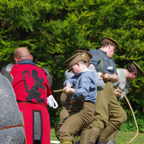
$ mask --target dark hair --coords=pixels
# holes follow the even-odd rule
[[[127,72],[136,72],[136,75],[138,75],[137,71],[135,69],[132,65],[129,65],[125,68],[129,71]]]
[[[104,41],[100,43],[99,48],[106,47],[110,44],[113,46],[112,44]]]

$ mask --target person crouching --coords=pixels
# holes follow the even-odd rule
[[[84,63],[83,59],[80,53],[78,53],[71,57],[62,64],[66,65],[69,69],[69,71],[71,71],[76,75],[69,79],[64,81],[64,87],[63,91],[68,95],[66,96],[70,98],[70,102],[73,103],[71,107],[71,111],[70,115],[66,118],[64,123],[61,127],[59,131],[59,135],[60,141],[62,144],[72,144],[74,140],[73,137],[73,136],[78,130],[84,131],[88,129],[89,129],[88,123],[89,124],[92,122],[94,113],[94,109],[96,101],[97,92],[97,88],[95,79],[94,72],[88,69]],[[76,102],[79,106],[79,108],[76,107]],[[80,105],[81,102],[81,107]]]

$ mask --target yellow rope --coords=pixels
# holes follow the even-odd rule
[[[135,115],[132,108],[130,103],[129,102],[129,101],[126,96],[122,91],[115,89],[113,89],[123,94],[132,112],[135,123],[137,130],[137,132],[135,136],[128,142],[126,143],[128,144],[134,140],[137,136],[139,132],[139,130],[135,116]],[[54,90],[54,92],[63,92],[63,89],[59,89],[61,90]]]
[[[60,90],[54,90],[52,91],[56,93],[59,92],[63,92],[63,89],[58,89]]]
[[[129,102],[128,98],[126,96],[122,91],[115,89],[113,89],[123,94],[132,112],[135,123],[137,130],[137,132],[135,136],[128,142],[126,143],[128,144],[134,140],[137,136],[139,132],[139,130],[135,116],[135,115],[132,108],[130,103]]]

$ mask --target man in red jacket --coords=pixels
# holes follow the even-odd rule
[[[16,99],[18,103],[18,106],[24,117],[24,121],[26,137],[27,144],[50,144],[50,123],[49,114],[47,110],[47,97],[51,95],[52,93],[50,90],[49,83],[47,79],[47,76],[44,70],[36,66],[37,65],[31,61],[33,61],[33,57],[30,53],[28,49],[24,47],[20,47],[15,51],[14,55],[14,59],[16,64],[13,67],[10,73],[11,74],[13,78],[12,85],[14,89],[16,95]]]

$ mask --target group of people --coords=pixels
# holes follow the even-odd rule
[[[126,69],[116,69],[114,60],[112,58],[115,50],[118,45],[116,41],[108,37],[103,37],[98,50],[92,49],[88,52],[83,50],[79,50],[75,51],[75,54],[63,63],[68,69],[65,73],[65,78],[63,92],[60,97],[62,108],[60,114],[59,121],[55,128],[56,136],[62,144],[96,144],[94,143],[103,144],[115,144],[115,137],[122,124],[127,120],[127,116],[125,112],[118,102],[120,100],[125,96],[117,90],[120,90],[127,94],[130,86],[130,81],[143,74],[143,72],[138,64],[134,62],[126,67]],[[52,84],[52,79],[49,73],[46,69],[39,68],[33,61],[33,57],[27,48],[21,47],[15,50],[14,57],[15,64],[9,64],[1,70],[0,77],[1,82],[0,93],[1,104],[0,113],[1,117],[0,128],[0,144],[50,144],[50,120],[47,105],[57,108],[57,103],[53,97],[50,87]],[[78,138],[80,135],[80,141]]]
[[[120,105],[118,101],[124,98],[123,94],[118,91],[119,90],[127,94],[130,87],[130,80],[134,79],[144,73],[140,67],[137,63],[133,61],[133,63],[129,65],[124,69],[116,69],[114,60],[112,59],[115,50],[118,45],[116,41],[108,37],[104,37],[101,41],[98,50],[92,49],[88,52],[83,50],[79,50],[75,52],[76,53],[62,64],[66,65],[69,69],[65,73],[64,89],[60,99],[61,101],[62,109],[59,117],[59,121],[55,128],[56,137],[59,139],[62,144],[70,144],[74,143],[85,144],[115,144],[115,137],[123,123],[127,120],[127,116],[124,110]],[[81,137],[78,143],[78,136]]]

